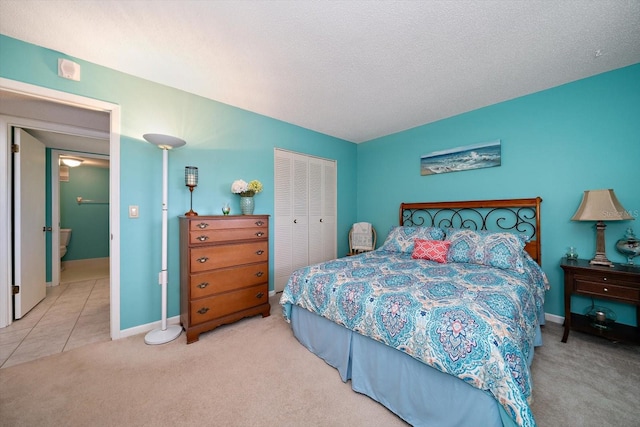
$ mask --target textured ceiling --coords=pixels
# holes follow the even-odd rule
[[[0,0],[0,33],[140,77],[353,142],[361,142],[628,65],[640,62],[640,0],[562,1],[544,0],[500,1],[326,1],[100,0],[73,1]]]

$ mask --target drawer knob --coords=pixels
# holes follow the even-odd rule
[[[259,232],[255,233],[257,237],[262,237],[264,234],[264,232]]]
[[[256,273],[257,278],[258,277],[262,277],[264,273],[261,271],[260,271]]]
[[[256,298],[260,299],[265,295],[261,292],[260,291],[257,295],[256,293]]]
[[[256,252],[257,255],[261,255],[265,252],[263,250],[259,250],[257,251]]]
[[[603,281],[607,281],[607,278],[605,277],[604,276]]]
[[[203,282],[197,285],[197,287],[201,289],[207,288],[206,287],[210,284],[207,282]]]
[[[254,223],[258,226],[260,226],[264,225],[264,222],[260,220],[259,220]]]
[[[608,288],[605,287],[603,290],[604,292],[608,292]]]
[[[207,223],[202,222],[197,225],[198,228],[203,229],[207,228],[209,224]]]
[[[204,307],[200,309],[197,312],[200,314],[204,314],[209,311],[209,308],[208,307]]]
[[[201,235],[197,237],[197,240],[201,241],[201,242],[205,241],[209,239],[209,237],[205,235]]]
[[[199,263],[203,263],[207,262],[209,258],[205,256],[203,257],[197,259],[197,260]]]

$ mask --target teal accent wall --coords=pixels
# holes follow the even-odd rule
[[[591,259],[595,252],[595,231],[593,223],[575,222],[569,220],[580,204],[584,190],[613,188],[621,203],[636,219],[640,219],[640,181],[637,177],[640,164],[640,63],[630,66],[501,103],[367,142],[358,145],[358,221],[370,221],[379,231],[379,242],[383,242],[390,226],[397,225],[399,204],[403,202],[442,201],[542,197],[542,265],[552,286],[546,295],[545,312],[564,317],[563,276],[559,262],[569,246],[576,246],[581,258]],[[502,141],[502,165],[498,167],[426,176],[420,176],[420,156],[434,151],[496,140]],[[615,250],[614,244],[629,226],[635,227],[636,235],[640,230],[639,220],[608,222],[606,232],[606,253],[613,262],[626,262],[625,258]],[[636,324],[634,307],[625,304],[601,303],[615,310],[619,321],[632,325]],[[590,299],[573,297],[571,310],[580,313],[592,303]]]
[[[109,257],[109,169],[99,167],[82,165],[77,167],[69,168],[69,182],[60,182],[59,190],[60,198],[60,228],[68,228],[72,230],[70,242],[67,248],[67,252],[61,261],[66,261]],[[101,203],[89,203],[77,204],[77,197]]]
[[[160,320],[161,297],[158,276],[161,266],[162,151],[142,140],[143,133],[162,133],[183,138],[188,144],[169,153],[168,296],[168,317],[179,315],[179,279],[178,216],[189,210],[189,191],[184,185],[184,166],[199,167],[199,184],[193,193],[193,209],[200,214],[220,214],[220,208],[229,201],[233,213],[239,213],[239,198],[230,192],[231,183],[237,179],[258,179],[264,184],[265,190],[256,197],[256,213],[273,215],[273,147],[338,160],[338,237],[338,253],[347,253],[347,231],[356,218],[357,146],[352,143],[129,75],[11,38],[0,35],[0,77],[118,104],[121,108],[120,223],[120,250],[121,257],[120,290],[121,330]],[[57,58],[70,58],[82,67],[82,80],[78,82],[57,77]],[[128,218],[128,205],[139,205],[139,219]],[[273,289],[273,256],[270,262],[271,289]],[[269,248],[273,255],[273,238]]]

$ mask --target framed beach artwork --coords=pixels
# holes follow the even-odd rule
[[[501,140],[496,140],[489,142],[476,144],[439,151],[429,153],[421,157],[420,166],[421,175],[429,175],[468,170],[483,168],[495,167],[501,165]]]

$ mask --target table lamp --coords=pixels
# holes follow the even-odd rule
[[[613,267],[613,263],[606,257],[605,240],[605,221],[633,220],[634,219],[620,203],[612,189],[604,189],[602,190],[590,190],[584,191],[583,199],[578,209],[571,219],[575,221],[596,221],[596,250],[595,257],[590,260],[590,264]]]

